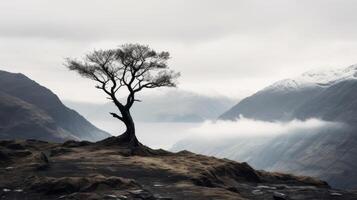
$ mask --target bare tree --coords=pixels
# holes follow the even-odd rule
[[[161,87],[176,87],[176,79],[181,75],[168,68],[167,61],[170,57],[168,52],[156,52],[145,45],[135,44],[125,44],[116,49],[104,50],[96,50],[86,55],[84,59],[80,60],[67,58],[65,65],[69,70],[75,71],[82,76],[93,80],[97,83],[96,88],[102,90],[115,105],[118,109],[117,112],[109,113],[115,118],[123,122],[126,127],[126,131],[117,138],[122,142],[126,142],[133,146],[140,146],[135,133],[135,127],[133,119],[130,112],[131,108],[136,101],[141,101],[136,98],[137,93],[145,89]],[[125,98],[123,102],[119,100]]]

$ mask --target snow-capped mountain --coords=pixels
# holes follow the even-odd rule
[[[308,107],[312,109],[311,107],[318,107],[322,105],[320,102],[334,99],[324,99],[325,97],[318,96],[321,94],[325,95],[336,87],[342,87],[347,91],[349,86],[342,83],[357,81],[357,65],[353,65],[345,68],[330,70],[318,70],[306,72],[299,76],[291,79],[285,79],[277,82],[259,91],[255,94],[244,99],[221,116],[220,119],[228,119],[232,120],[237,118],[241,115],[245,117],[268,121],[283,120],[290,120],[294,118],[298,118],[315,117],[319,117],[323,118],[327,116],[324,110],[318,111],[323,116],[317,116],[304,108]],[[328,120],[333,119],[329,115]],[[334,94],[333,92],[328,95]]]
[[[337,83],[340,82],[351,79],[357,79],[357,63],[356,65],[352,65],[346,68],[335,69],[331,70],[317,70],[306,72],[301,75],[301,79],[305,81],[305,82],[309,82],[314,83],[321,86],[329,86]]]
[[[281,92],[286,91],[300,89],[315,87],[328,87],[334,84],[344,81],[353,79],[357,79],[357,63],[356,65],[352,65],[346,68],[333,69],[325,70],[314,70],[306,72],[294,78],[281,80],[262,90],[264,91],[266,90],[281,91]]]
[[[247,162],[256,168],[265,170],[290,172],[296,174],[314,176],[327,181],[334,187],[347,188],[357,188],[357,154],[357,64],[343,69],[307,72],[296,78],[280,81],[244,99],[219,118],[225,120],[235,120],[241,116],[257,120],[283,123],[298,119],[302,121],[315,118],[334,123],[343,124],[345,128],[338,130],[330,129],[314,131],[310,130],[297,133],[292,133],[268,137],[251,137],[245,138],[243,133],[237,132],[237,139],[230,138],[219,143],[215,139],[214,143],[191,140],[182,141],[175,145],[175,150],[189,150],[198,153],[229,158]]]

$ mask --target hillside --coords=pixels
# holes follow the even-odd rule
[[[109,134],[97,128],[76,112],[66,107],[54,93],[22,74],[18,74],[0,71],[0,93],[2,97],[0,101],[0,108],[1,118],[5,120],[1,121],[0,138],[24,138],[39,139],[53,141],[63,141],[67,139],[71,139],[95,141],[106,138]]]
[[[275,83],[259,91],[255,94],[244,99],[220,116],[220,119],[231,120],[237,119],[242,115],[246,117],[265,121],[284,120],[290,120],[295,118],[304,119],[316,117],[332,121],[339,120],[332,115],[348,111],[348,113],[357,112],[355,105],[357,100],[354,98],[356,95],[357,69],[357,65],[353,65],[345,68],[323,71],[315,71],[307,72],[295,78],[282,80]],[[344,122],[353,120],[357,117],[353,114],[352,116],[340,118]]]
[[[308,72],[296,78],[283,80],[265,88],[253,95],[244,99],[221,116],[220,119],[227,120],[236,120],[242,116],[255,120],[268,121],[272,123],[279,123],[290,122],[295,119],[304,121],[313,118],[323,120],[324,123],[332,122],[341,124],[345,128],[337,129],[333,128],[278,135],[269,135],[265,137],[246,137],[244,132],[237,130],[236,137],[232,139],[213,142],[207,141],[195,141],[188,139],[177,143],[173,149],[178,150],[186,149],[199,153],[249,162],[255,168],[273,171],[280,171],[302,175],[318,177],[326,181],[334,187],[345,188],[357,188],[357,158],[356,154],[357,150],[357,97],[357,65],[349,67],[330,71],[314,72]]]
[[[70,139],[74,139],[78,140],[78,138],[72,135],[64,130],[59,128],[50,116],[38,108],[19,99],[8,95],[4,93],[0,92],[0,139],[22,139],[31,138],[35,135],[37,139],[47,140],[54,141],[61,141]]]
[[[240,199],[264,200],[271,199],[280,200],[289,199],[302,200],[311,199],[320,200],[357,199],[356,192],[331,189],[325,182],[308,177],[299,177],[291,175],[278,173],[271,173],[255,170],[245,163],[240,163],[224,159],[220,159],[195,154],[185,151],[177,153],[172,153],[161,150],[152,150],[148,153],[143,154],[138,151],[133,152],[123,146],[117,144],[107,145],[114,141],[112,137],[105,141],[94,143],[69,141],[63,144],[48,143],[34,140],[20,141],[0,141],[0,172],[3,177],[0,181],[1,199],[101,199],[120,199],[167,200],[174,199],[181,200]]]

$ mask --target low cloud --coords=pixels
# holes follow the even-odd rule
[[[204,139],[209,140],[226,139],[244,137],[265,137],[276,136],[284,134],[301,133],[307,134],[312,133],[317,133],[326,130],[333,130],[342,129],[346,127],[346,125],[342,123],[336,122],[324,121],[319,119],[313,118],[302,121],[300,120],[294,120],[286,122],[277,121],[275,122],[258,121],[253,119],[242,118],[235,121],[207,121],[198,127],[193,128],[189,130],[189,134],[191,139]]]

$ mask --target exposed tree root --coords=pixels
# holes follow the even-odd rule
[[[95,144],[105,148],[106,147],[111,147],[116,146],[119,150],[120,148],[120,152],[128,156],[132,156],[136,155],[141,156],[156,156],[154,155],[160,156],[172,154],[169,152],[161,149],[155,150],[148,147],[140,143],[134,135],[134,137],[130,137],[125,133],[121,135],[116,137],[110,137],[96,143]]]

